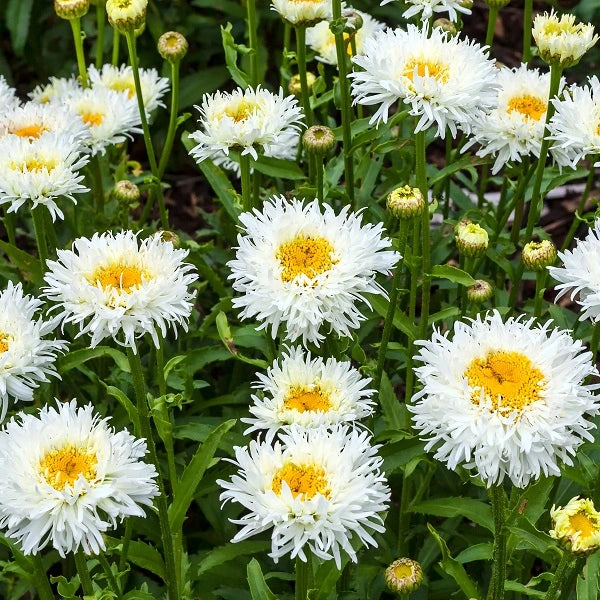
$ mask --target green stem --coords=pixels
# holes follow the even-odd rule
[[[559,600],[567,600],[570,598],[572,589],[576,584],[577,577],[582,570],[585,565],[586,561],[586,557],[577,557],[574,566],[570,569],[567,577],[563,580],[563,584],[559,598]]]
[[[534,306],[534,317],[539,318],[542,312],[543,298],[547,273],[546,269],[536,272],[536,284]]]
[[[264,331],[267,348],[267,357],[270,362],[274,362],[278,355],[276,341],[272,337],[269,330],[265,329]]]
[[[280,78],[280,87],[285,89],[288,82],[289,66],[289,60],[288,55],[291,44],[291,31],[292,27],[289,22],[286,21],[284,25],[283,43],[282,60]]]
[[[121,598],[121,592],[113,573],[111,566],[103,553],[100,553],[95,557],[99,562],[103,570],[108,581],[110,587],[114,594],[116,595],[117,599]]]
[[[295,600],[307,600],[308,596],[309,568],[309,563],[302,561],[299,557],[296,557],[295,566],[296,575],[295,584]]]
[[[4,206],[4,213],[3,222],[7,234],[8,240],[11,245],[16,246],[16,224],[15,213],[8,212],[8,206]]]
[[[79,72],[81,80],[81,84],[83,88],[88,88],[88,83],[87,70],[83,47],[83,41],[80,23],[80,18],[75,18],[70,20],[74,41]]]
[[[49,582],[46,569],[43,563],[42,555],[38,553],[31,556],[32,574],[33,582],[40,600],[54,600],[55,597]]]
[[[81,550],[74,553],[74,558],[82,589],[85,596],[93,596],[93,587],[91,577],[87,565],[87,561],[86,557]]]
[[[408,549],[407,538],[410,527],[410,512],[407,510],[411,499],[411,485],[407,476],[403,472],[403,479],[400,503],[399,512],[398,535],[398,556],[409,556]]]
[[[121,572],[125,570],[127,564],[128,552],[133,530],[133,522],[131,518],[128,518],[125,523],[125,531],[124,535],[122,539],[122,545],[121,552],[119,558],[119,571]]]
[[[96,205],[96,214],[101,217],[104,216],[105,208],[105,196],[103,178],[101,161],[102,159],[99,153],[92,157],[90,163],[90,167],[94,182],[93,186]]]
[[[450,199],[451,177],[449,174],[445,179],[444,186],[444,194],[443,217],[444,220],[449,217],[450,205]],[[445,140],[445,167],[449,166],[451,164],[452,156],[452,138],[451,133],[448,127],[446,127]]]
[[[251,158],[249,154],[240,156],[241,185],[242,195],[242,207],[244,212],[251,211],[253,207],[252,198],[251,164]]]
[[[489,176],[489,163],[487,163],[482,166],[481,172],[480,183],[478,190],[478,201],[477,205],[479,209],[483,209],[483,204],[485,197],[485,192],[487,187]]]
[[[324,170],[323,157],[319,155],[316,158],[316,164],[315,168],[316,172],[316,186],[317,198],[321,203],[324,198],[324,182],[323,178]]]
[[[156,363],[157,367],[156,372],[156,378],[160,396],[164,396],[166,393],[166,383],[164,375],[164,350],[163,346],[164,342],[163,338],[159,335],[159,345],[156,351]]]
[[[389,298],[388,310],[384,322],[384,327],[379,350],[375,380],[374,381],[374,389],[379,391],[381,384],[382,376],[384,368],[386,353],[392,330],[394,317],[398,302],[398,297],[400,282],[403,270],[401,260],[396,266]],[[400,254],[404,256],[408,234],[409,221],[402,219],[400,223],[399,241],[400,247]]]
[[[504,600],[504,589],[506,565],[506,547],[507,539],[505,526],[506,506],[506,497],[501,485],[493,485],[489,490],[494,526],[493,565],[492,577],[487,596],[488,600]]]
[[[31,212],[33,221],[34,230],[39,257],[43,273],[46,269],[46,261],[48,258],[48,251],[46,234],[45,229],[45,219],[42,211],[46,209],[43,206],[39,205],[37,207],[33,208]]]
[[[159,489],[159,494],[156,499],[163,546],[163,552],[166,566],[168,594],[169,600],[179,600],[179,589],[178,572],[175,565],[174,554],[174,546],[168,518],[168,510],[164,484],[150,423],[150,418],[146,396],[146,388],[140,356],[127,346],[127,354],[130,365],[136,399],[136,404],[140,425],[141,433],[147,444],[150,460],[155,465],[157,472],[157,485]]]
[[[160,181],[161,180],[155,155],[145,110],[140,80],[135,35],[133,31],[127,31],[126,38],[136,91],[137,102],[141,120],[145,145],[149,161],[152,174],[154,178],[154,187],[156,191],[158,202],[162,229],[169,230],[169,224]]]
[[[306,26],[302,25],[295,26],[296,38],[296,56],[301,88],[301,98],[305,116],[305,120],[308,127],[312,126],[313,122],[312,114],[312,110],[310,106],[310,97],[308,87],[306,65],[306,43],[305,38],[306,30]]]
[[[532,22],[533,0],[525,0],[524,5],[523,28],[523,39],[522,62],[527,63],[531,60],[531,44],[532,26]]]
[[[258,65],[258,51],[257,30],[256,7],[256,0],[246,0],[247,12],[248,33],[250,52],[249,56],[250,60],[250,85],[255,88],[259,84]]]
[[[553,577],[551,584],[545,596],[545,600],[556,600],[558,594],[562,589],[572,567],[573,566],[574,558],[573,554],[567,549],[565,549],[562,555]]]
[[[96,54],[95,65],[98,70],[103,66],[104,43],[105,24],[106,18],[105,20],[106,11],[105,0],[98,0],[96,4],[97,35],[96,46]]]
[[[487,28],[486,35],[485,45],[489,47],[489,53],[491,54],[496,22],[499,10],[498,6],[490,6],[489,9]]]
[[[167,136],[161,155],[158,170],[159,177],[161,181],[170,158],[177,128],[177,121],[179,104],[180,72],[180,60],[171,64],[171,96],[170,115]]]
[[[419,245],[420,221],[415,219],[413,225],[411,261],[412,265],[410,269],[409,311],[408,312],[410,322],[415,323],[418,280],[418,267],[414,258],[418,252]],[[410,403],[412,396],[414,381],[414,372],[412,368],[415,339],[411,334],[407,341],[406,367],[405,388],[405,402]]]
[[[112,51],[111,64],[114,66],[118,66],[119,62],[120,38],[120,34],[118,30],[114,28],[113,33],[113,42]]]
[[[562,247],[562,251],[568,248],[573,240],[576,232],[581,221],[576,216],[582,217],[581,216],[584,212],[588,197],[593,185],[594,175],[595,177],[594,158],[592,155],[589,159],[590,161],[590,168],[583,193],[577,210],[577,214],[574,217]]]

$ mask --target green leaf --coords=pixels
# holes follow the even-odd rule
[[[237,66],[238,54],[242,49],[242,46],[236,44],[232,34],[231,35],[232,25],[229,21],[225,27],[221,26],[221,32],[223,48],[225,53],[225,59],[227,68],[236,84],[245,89],[249,84],[250,80],[249,76],[245,73]]]
[[[432,269],[431,275],[437,278],[446,279],[467,287],[472,286],[475,282],[474,278],[468,273],[460,269],[450,265],[435,265]]]
[[[256,171],[257,171],[275,178],[279,178],[293,180],[301,180],[306,178],[305,174],[300,168],[296,162],[289,160],[279,159],[262,155],[259,155],[258,161],[254,161],[252,164]]]
[[[164,582],[166,575],[166,569],[161,555],[157,549],[147,543],[136,540],[130,540],[128,550],[127,559],[134,564],[160,577]],[[112,547],[119,547],[121,544],[121,540],[107,536],[107,540]]]
[[[468,547],[456,556],[456,560],[462,564],[482,560],[491,560],[493,555],[493,543],[480,543]]]
[[[485,159],[479,159],[470,155],[467,155],[457,161],[453,161],[450,165],[439,171],[435,175],[430,178],[429,183],[430,187],[432,187],[439,182],[443,181],[447,177],[460,170],[484,164],[488,161]]]
[[[215,548],[203,556],[197,566],[196,578],[210,570],[227,562],[238,558],[245,555],[263,552],[270,549],[270,542],[264,541],[245,541],[234,544],[230,544]]]
[[[406,409],[402,410],[401,404],[394,391],[390,381],[385,371],[382,375],[380,392],[379,396],[379,400],[384,417],[390,429],[397,430],[407,428],[409,424],[406,413]]]
[[[24,251],[19,249],[7,242],[0,240],[0,248],[14,265],[22,274],[25,280],[30,281],[39,287],[43,284],[43,280],[41,266],[39,259],[31,255]]]
[[[108,394],[118,400],[126,411],[130,420],[134,424],[134,429],[138,434],[140,431],[139,417],[135,406],[123,391],[116,387],[107,385],[102,381],[101,382],[105,387]]]
[[[241,353],[240,353],[235,344],[233,336],[229,327],[226,314],[222,311],[216,316],[216,325],[220,338],[226,349],[230,352],[232,356],[241,361],[263,369],[268,369],[268,363],[261,359],[255,359],[247,357]]]
[[[417,329],[409,318],[402,311],[396,310],[394,315],[393,324],[395,328],[401,331],[411,339],[415,339],[417,335]],[[387,311],[389,302],[381,296],[367,295],[367,299],[373,310],[381,316],[385,318],[387,315]]]
[[[179,101],[178,106],[179,110],[200,102],[204,94],[212,92],[220,88],[226,83],[230,76],[228,69],[224,66],[205,67],[181,79]]]
[[[315,581],[318,582],[317,589],[309,593],[310,600],[328,600],[335,591],[337,583],[342,576],[345,568],[350,559],[348,555],[344,553],[341,563],[341,567],[339,570],[333,560],[326,561],[322,562],[317,571],[315,577]]]
[[[550,551],[555,551],[559,556],[561,553],[555,541],[547,534],[538,530],[526,517],[522,516],[516,520],[515,525],[507,527],[516,537],[520,541],[524,544],[525,548],[534,548],[539,554],[544,554]]]
[[[411,507],[410,512],[446,517],[463,517],[491,531],[494,531],[493,518],[490,506],[482,501],[466,497],[448,497],[446,498],[433,499],[423,501]]]
[[[17,55],[21,56],[25,47],[29,31],[30,20],[33,6],[33,0],[8,0],[6,11],[6,25],[10,33],[11,38],[12,48]]]
[[[278,600],[278,597],[274,595],[266,583],[260,565],[257,560],[253,558],[249,563],[247,569],[247,578],[251,595],[253,600]]]
[[[504,587],[505,591],[512,591],[519,592],[528,596],[538,598],[545,598],[546,594],[545,592],[537,590],[533,588],[516,581],[510,580],[506,580]]]
[[[201,481],[217,449],[221,439],[236,423],[236,419],[231,419],[218,426],[198,449],[196,453],[184,471],[178,484],[173,502],[168,510],[169,514],[169,520],[172,528],[177,531],[181,528],[185,519],[186,513],[193,499],[196,489]]]
[[[79,366],[90,360],[103,357],[110,357],[122,372],[130,373],[130,368],[128,360],[125,354],[113,348],[105,346],[98,346],[94,348],[87,348],[73,351],[62,357],[58,361],[59,371],[63,373]]]
[[[577,595],[577,600],[597,600],[600,589],[600,552],[596,552],[588,557],[582,573],[578,576],[576,585]]]
[[[451,576],[468,598],[480,598],[479,593],[475,584],[470,578],[462,565],[456,560],[451,557],[448,547],[444,539],[436,531],[428,522],[427,527],[439,547],[442,554],[442,560],[438,563],[444,572]]]

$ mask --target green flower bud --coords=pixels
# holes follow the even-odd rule
[[[90,3],[89,0],[54,0],[54,6],[56,14],[61,18],[68,20],[80,18],[88,12]]]
[[[137,185],[128,180],[119,180],[116,184],[113,190],[113,195],[121,205],[124,205],[128,207],[137,203],[140,197],[140,191]]]
[[[297,74],[293,75],[289,82],[288,86],[288,90],[290,94],[300,97],[302,92],[301,93],[301,89],[300,76]],[[306,74],[308,91],[310,92],[316,80],[316,76],[311,72],[307,72]]]
[[[389,211],[393,216],[403,220],[409,220],[421,215],[425,207],[425,202],[420,189],[405,185],[394,190],[388,195],[386,204]]]
[[[344,29],[344,32],[352,34],[357,32],[363,25],[363,18],[357,11],[349,9],[344,11],[342,16],[344,17],[346,21]]]
[[[423,573],[419,563],[408,558],[400,558],[393,562],[385,571],[385,579],[388,589],[399,594],[409,594],[417,590],[420,586],[423,580]]]
[[[537,272],[542,271],[547,267],[552,265],[556,261],[557,255],[557,251],[555,245],[549,240],[544,240],[540,242],[530,242],[526,244],[523,250],[522,257],[523,262],[526,269]]]
[[[481,280],[476,280],[474,284],[467,289],[467,297],[469,301],[473,303],[478,305],[490,300],[493,294],[493,289],[491,285],[487,281]]]
[[[439,18],[433,21],[433,27],[439,28],[443,30],[443,31],[447,31],[450,35],[456,35],[458,31],[454,23],[446,18]]]
[[[174,248],[179,248],[181,244],[180,238],[175,232],[168,230],[160,230],[160,236],[162,241],[166,243],[171,243]]]
[[[109,22],[111,26],[120,32],[125,33],[139,29],[145,22],[147,4],[148,0],[107,0],[106,9]]]
[[[486,252],[489,241],[489,237],[487,231],[477,224],[469,222],[461,225],[460,222],[455,229],[455,238],[459,253],[467,257],[475,257],[482,256]]]
[[[462,7],[466,9],[472,9],[474,3],[473,0],[459,0],[458,4]]]
[[[329,127],[317,125],[307,129],[302,138],[303,145],[307,152],[320,156],[324,155],[331,151],[335,147],[336,141],[333,131]]]
[[[164,33],[159,39],[157,46],[158,51],[162,58],[170,63],[177,63],[185,56],[188,50],[188,43],[185,37],[177,32],[172,31]]]

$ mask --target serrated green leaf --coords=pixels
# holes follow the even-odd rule
[[[393,430],[399,430],[408,427],[406,411],[402,411],[401,402],[397,397],[385,371],[382,375],[379,399],[383,414],[389,428]]]
[[[221,32],[223,48],[225,53],[225,59],[227,68],[236,84],[245,89],[249,84],[250,80],[249,76],[240,69],[237,64],[238,54],[242,48],[240,45],[236,44],[231,32],[232,28],[232,24],[228,22],[225,27],[221,26]]]

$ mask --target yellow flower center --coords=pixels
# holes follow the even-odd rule
[[[127,266],[116,264],[97,269],[88,280],[95,285],[99,284],[102,289],[118,289],[130,293],[133,289],[138,287],[142,282],[143,271],[135,266]]]
[[[326,239],[321,237],[314,238],[310,237],[298,236],[293,241],[284,243],[277,249],[276,256],[283,268],[281,275],[283,281],[288,282],[292,281],[301,274],[311,279],[322,273],[330,270],[338,261],[330,257],[334,249]]]
[[[414,82],[415,73],[420,77],[431,77],[442,83],[446,83],[449,78],[449,70],[447,65],[431,60],[416,58],[412,58],[407,63],[405,67],[404,74],[409,79]]]
[[[574,530],[573,533],[579,532],[581,537],[587,538],[593,534],[596,530],[596,526],[592,520],[588,518],[588,516],[580,512],[579,512],[569,518],[570,527]]]
[[[494,409],[503,412],[519,411],[533,402],[540,400],[545,380],[543,373],[533,365],[529,358],[523,354],[512,351],[491,352],[484,358],[478,358],[473,360],[464,374],[467,379],[469,386],[473,389],[471,400],[474,404],[479,404],[482,390],[485,397],[491,401]]]
[[[115,91],[120,92],[127,92],[129,98],[133,98],[136,92],[134,80],[117,80],[112,85],[108,86]]]
[[[507,112],[511,113],[511,112],[515,111],[532,119],[538,121],[545,113],[547,109],[546,103],[537,97],[528,94],[513,98],[508,103],[508,107]]]
[[[413,576],[413,571],[410,565],[405,564],[401,564],[393,568],[394,575],[397,579],[402,580]]]
[[[85,111],[79,113],[84,123],[90,127],[97,126],[101,125],[104,119],[104,113]]]
[[[574,23],[572,23],[565,19],[561,19],[559,22],[551,21],[547,22],[544,26],[544,34],[549,36],[567,34],[579,34],[581,30],[581,26]]]
[[[291,389],[284,402],[284,406],[289,409],[295,410],[302,413],[308,411],[314,412],[319,411],[328,412],[331,408],[331,402],[327,393],[318,386],[310,388],[306,387],[296,387]]]
[[[56,167],[57,161],[50,159],[45,159],[37,157],[28,157],[22,162],[13,162],[12,165],[13,169],[21,171],[22,173],[31,172],[39,172],[45,169],[50,172]]]
[[[8,335],[4,333],[0,332],[0,354],[4,353],[5,352],[9,349],[8,339]]]
[[[258,104],[243,98],[241,99],[225,109],[225,114],[231,118],[237,123],[247,120],[258,108]]]
[[[70,445],[66,445],[60,449],[51,451],[45,454],[40,463],[40,471],[47,483],[60,492],[68,485],[72,486],[81,474],[88,481],[93,480],[96,476],[97,457],[95,453]]]
[[[15,129],[12,132],[13,134],[23,138],[32,138],[36,139],[40,137],[42,133],[43,133],[49,130],[42,125],[37,125],[35,124]]]
[[[301,499],[307,500],[319,494],[329,498],[330,492],[327,481],[325,471],[319,466],[308,464],[297,465],[293,463],[289,462],[275,473],[272,480],[272,489],[277,495],[281,495],[282,483],[284,480],[289,487],[294,497],[301,495]]]

